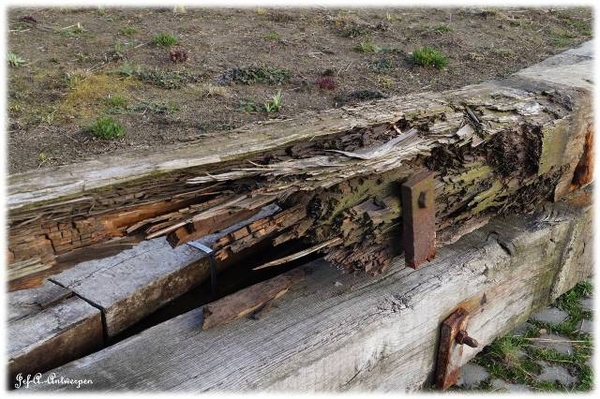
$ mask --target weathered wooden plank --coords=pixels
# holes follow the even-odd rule
[[[69,289],[102,310],[105,318],[106,335],[112,337],[174,299],[187,292],[192,288],[208,279],[210,273],[208,257],[204,252],[188,245],[172,248],[164,237],[144,241],[111,257],[81,262],[74,267],[52,277],[51,281]],[[222,237],[240,228],[277,212],[280,208],[273,204],[260,210],[254,215],[223,230],[203,237],[201,242],[211,247]],[[218,269],[225,267],[225,263],[216,265]]]
[[[172,249],[164,237],[143,242],[112,257],[83,262],[72,268],[52,277],[52,281],[74,292],[99,307],[104,314],[107,336],[114,336],[171,300],[183,294],[207,278],[209,274],[208,260],[206,254],[187,245]]]
[[[65,377],[93,379],[94,384],[85,388],[100,390],[181,391],[229,390],[294,390],[309,391],[332,390],[418,390],[431,379],[435,364],[435,355],[440,323],[460,305],[470,312],[469,333],[482,344],[477,349],[465,348],[463,363],[493,339],[526,320],[529,314],[552,300],[592,272],[591,229],[591,211],[588,202],[582,205],[574,201],[547,207],[548,211],[528,217],[518,216],[496,219],[486,226],[439,250],[436,259],[417,270],[404,268],[404,258],[397,258],[390,269],[382,276],[371,278],[340,274],[331,268],[316,266],[314,273],[292,288],[279,304],[259,320],[239,319],[225,326],[202,331],[202,309],[197,309],[154,327],[118,344],[54,370]],[[68,390],[68,386],[36,386],[35,390]]]
[[[25,377],[29,374],[46,371],[52,368],[95,351],[102,347],[103,342],[102,323],[100,311],[82,299],[75,297],[70,297],[41,310],[16,320],[12,320],[8,326],[8,362],[9,374],[11,378],[20,373]],[[44,303],[51,298],[62,296],[61,290],[50,290],[36,291],[41,294],[39,301]]]
[[[68,297],[73,295],[73,292],[47,280],[42,286],[38,288],[16,291],[12,292],[7,295],[8,303],[8,311],[9,323],[13,322],[39,312],[63,300]]]

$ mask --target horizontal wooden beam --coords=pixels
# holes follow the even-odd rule
[[[384,275],[373,278],[341,274],[320,260],[312,263],[313,273],[297,284],[258,320],[242,319],[207,330],[202,329],[202,308],[189,312],[85,358],[53,370],[57,375],[94,381],[81,389],[118,391],[127,390],[195,391],[282,390],[308,391],[335,390],[418,390],[431,381],[435,365],[436,346],[441,322],[459,306],[470,311],[469,334],[481,344],[478,348],[466,348],[461,362],[465,363],[494,338],[507,332],[527,319],[529,315],[592,273],[591,218],[591,194],[588,190],[581,196],[556,204],[547,204],[543,210],[526,217],[521,215],[495,219],[486,226],[439,250],[436,259],[417,270],[405,268],[403,257],[395,259],[391,267]],[[70,390],[72,386],[38,385],[35,390]]]

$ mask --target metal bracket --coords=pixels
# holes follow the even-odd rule
[[[474,348],[478,346],[478,342],[467,334],[467,326],[469,318],[469,312],[462,308],[458,308],[442,323],[441,327],[436,369],[435,378],[436,389],[445,390],[456,383],[460,374],[461,366],[460,362],[463,351],[463,344]]]
[[[424,262],[432,260],[435,256],[435,197],[433,176],[433,172],[423,169],[411,177],[402,184],[401,188],[403,223],[403,242],[406,266],[416,269]]]
[[[212,299],[216,299],[217,295],[217,272],[215,264],[214,253],[212,249],[205,245],[197,241],[190,241],[186,243],[186,244],[199,250],[205,253],[209,256],[209,264],[211,279],[211,293]]]

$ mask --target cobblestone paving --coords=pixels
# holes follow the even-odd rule
[[[506,336],[498,339],[486,347],[470,362],[463,367],[457,385],[449,389],[453,391],[477,391],[510,392],[518,393],[547,391],[552,392],[564,392],[589,391],[593,390],[593,322],[592,318],[593,310],[592,281],[589,280],[579,284],[561,297],[553,304],[532,315],[527,322],[518,327]]]

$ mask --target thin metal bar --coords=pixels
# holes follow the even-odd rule
[[[211,278],[211,294],[213,301],[217,296],[217,273],[214,256],[214,252],[212,249],[205,245],[195,241],[186,242],[188,245],[197,249],[205,253],[209,256],[209,266]]]

